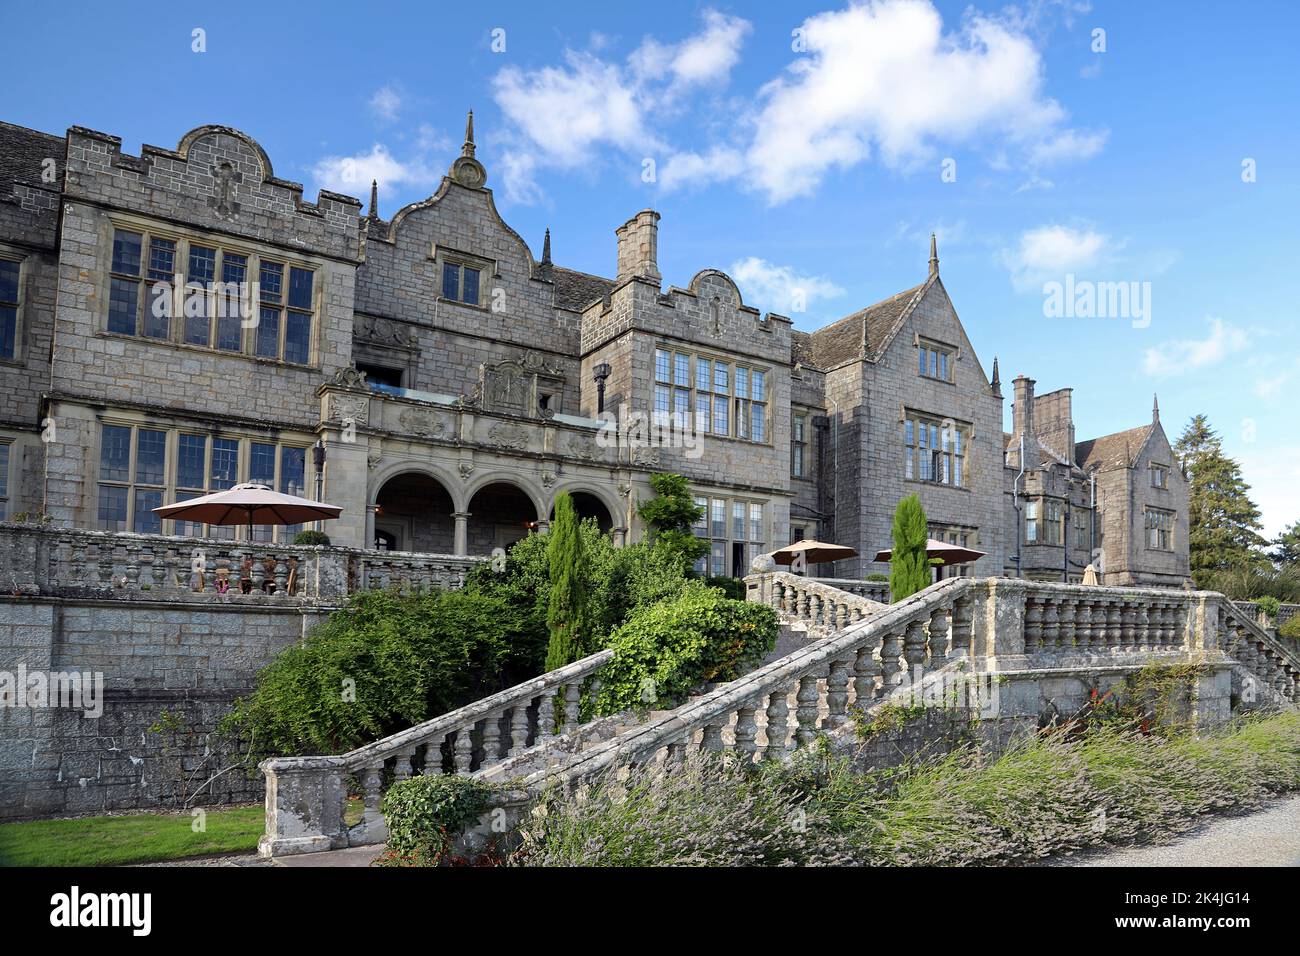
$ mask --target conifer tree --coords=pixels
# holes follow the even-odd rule
[[[664,546],[680,554],[688,569],[710,551],[708,542],[694,535],[691,526],[703,516],[703,509],[696,505],[690,493],[687,479],[679,474],[653,474],[649,480],[657,496],[642,503],[637,510],[649,526],[649,538],[656,547]]]
[[[586,558],[577,515],[571,496],[566,492],[556,497],[554,519],[548,532],[547,553],[550,581],[547,621],[549,639],[545,667],[547,671],[562,667],[578,659],[586,653],[589,636],[588,604],[585,590],[586,572]]]
[[[892,601],[897,602],[929,586],[931,582],[931,566],[927,551],[928,531],[926,517],[919,497],[914,494],[901,500],[897,506],[893,520],[890,583]]]
[[[1271,555],[1274,562],[1281,566],[1300,566],[1300,521],[1296,521],[1289,526],[1272,542],[1273,548]]]
[[[1189,538],[1190,568],[1197,587],[1211,587],[1214,573],[1236,569],[1258,568],[1266,562],[1261,549],[1266,543],[1258,532],[1262,529],[1259,510],[1248,495],[1249,487],[1243,480],[1239,464],[1223,452],[1221,439],[1209,425],[1205,415],[1196,415],[1190,421],[1174,447],[1189,475]]]

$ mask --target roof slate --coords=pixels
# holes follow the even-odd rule
[[[1091,470],[1094,466],[1103,471],[1130,466],[1143,448],[1151,432],[1152,424],[1142,426],[1076,443],[1075,450],[1076,460],[1084,470]]]
[[[593,302],[606,296],[616,285],[614,281],[589,274],[556,266],[551,271],[555,289],[555,306],[572,311],[580,311]]]
[[[901,292],[890,298],[869,306],[811,334],[811,363],[819,368],[826,369],[863,356],[863,344],[865,340],[867,357],[876,358],[895,327],[902,321],[922,290],[928,285],[928,281]]]
[[[42,182],[43,162],[48,158],[56,159],[58,167],[57,172],[61,181],[66,152],[66,142],[65,138],[0,121],[0,182],[9,183],[21,182],[49,187],[57,185]]]

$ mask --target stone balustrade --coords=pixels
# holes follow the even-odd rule
[[[746,578],[750,588],[749,599],[770,605],[788,620],[796,620],[806,624],[810,632],[821,634],[833,633],[868,618],[889,605],[838,588],[825,582],[785,572],[771,572]]]
[[[582,725],[581,702],[584,693],[593,698],[598,689],[599,670],[613,658],[613,651],[606,650],[340,756],[272,758],[259,765],[266,779],[266,831],[258,846],[262,856],[277,856],[378,843],[387,839],[387,829],[380,808],[385,787],[418,773],[468,775],[580,731]],[[363,820],[351,827],[345,826],[344,815],[348,792],[347,779],[355,774],[364,798]]]
[[[813,580],[820,584],[884,604],[888,604],[890,600],[890,590],[888,582],[882,581],[871,581],[859,579],[847,579],[814,577]]]
[[[1260,627],[1254,609],[1246,609],[1225,598],[1218,605],[1217,629],[1218,645],[1229,657],[1238,663],[1250,680],[1237,688],[1241,697],[1250,703],[1288,701],[1300,705],[1300,658],[1287,645],[1273,637]]]
[[[973,581],[950,578],[808,646],[578,754],[558,766],[537,771],[520,780],[519,789],[536,794],[551,784],[568,785],[620,766],[652,762],[661,753],[665,761],[681,760],[690,751],[737,751],[746,760],[781,759],[791,750],[809,745],[819,733],[848,722],[850,706],[865,707],[965,656],[969,645]],[[794,575],[770,573],[747,578],[756,591],[783,597],[792,589],[801,596],[821,587]]]
[[[246,595],[271,596],[281,599],[339,600],[356,591],[399,585],[414,588],[453,588],[461,586],[469,570],[484,559],[452,556],[174,536],[52,528],[33,525],[0,523],[0,587],[13,594],[118,596],[167,600],[208,599],[217,594],[235,601]]]

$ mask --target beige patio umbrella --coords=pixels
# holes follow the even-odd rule
[[[973,562],[988,553],[933,539],[926,539],[927,555],[931,560],[931,564],[943,566]],[[885,562],[890,560],[892,556],[892,549],[886,549],[876,553],[874,560],[878,562]]]
[[[247,525],[251,541],[253,525],[292,525],[322,519],[338,518],[343,509],[336,506],[274,491],[263,483],[240,483],[229,489],[152,509],[160,518],[199,522],[217,525]]]
[[[810,539],[804,539],[771,552],[772,557],[778,565],[790,565],[794,562],[796,554],[802,552],[807,563],[827,563],[854,557],[859,553],[850,547],[826,543]]]
[[[1099,578],[1095,566],[1090,563],[1086,566],[1080,582],[1084,585],[1099,585]]]

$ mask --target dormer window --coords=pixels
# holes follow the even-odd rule
[[[481,270],[455,262],[444,262],[442,280],[442,298],[477,306],[479,302]]]
[[[924,377],[950,382],[953,380],[953,362],[954,352],[951,348],[922,340],[918,344],[918,373]]]

